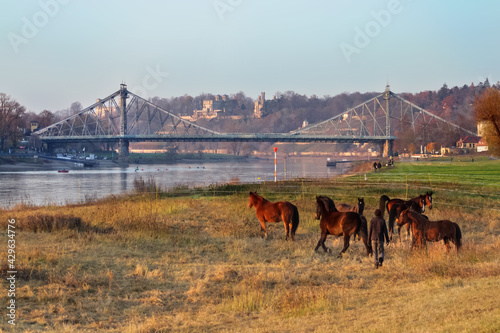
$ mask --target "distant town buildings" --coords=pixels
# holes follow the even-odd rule
[[[463,138],[461,138],[458,142],[457,140],[456,147],[459,148],[464,148],[476,150],[477,146],[477,145],[481,139],[480,137],[470,135],[472,136],[467,136]]]
[[[478,143],[476,148],[477,152],[481,152],[488,151],[488,145],[485,139],[483,138],[481,138]]]

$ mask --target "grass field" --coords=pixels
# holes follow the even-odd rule
[[[278,183],[212,186],[206,188],[163,191],[154,189],[149,193],[116,197],[80,205],[35,207],[21,206],[0,212],[1,239],[3,259],[0,267],[4,277],[7,271],[7,219],[16,219],[16,329],[20,332],[54,331],[167,332],[450,332],[498,332],[500,328],[500,204],[500,161],[476,158],[476,162],[423,161],[397,164],[394,168],[383,168],[381,172],[362,172],[343,177],[321,180],[301,179]],[[426,213],[431,220],[449,219],[459,224],[463,233],[463,247],[458,255],[453,251],[447,254],[442,243],[430,244],[425,252],[411,252],[406,237],[395,240],[386,250],[386,260],[382,268],[375,270],[360,241],[354,242],[342,258],[336,258],[342,246],[340,239],[329,236],[326,243],[333,250],[331,254],[313,251],[320,236],[318,222],[314,218],[316,195],[328,195],[336,202],[355,203],[357,196],[366,198],[365,216],[370,220],[382,194],[392,197],[407,198],[433,190],[434,208]],[[251,189],[272,201],[287,200],[295,204],[300,211],[300,222],[295,242],[284,240],[283,224],[270,224],[268,239],[260,238],[260,226],[253,209],[248,208],[248,193]],[[5,306],[0,328],[11,331]],[[8,284],[4,280],[3,304],[7,304]]]

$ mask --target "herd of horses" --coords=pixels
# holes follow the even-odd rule
[[[408,234],[412,231],[412,242],[411,247],[426,247],[427,242],[435,242],[443,240],[447,250],[451,249],[450,242],[455,245],[457,253],[461,245],[462,234],[459,225],[448,220],[430,221],[424,213],[426,207],[432,209],[432,192],[429,191],[409,200],[391,199],[385,195],[380,196],[379,207],[384,217],[385,210],[389,215],[388,227],[391,241],[394,233],[394,223],[398,228],[398,233],[400,237],[400,229],[406,224]],[[367,220],[363,214],[365,206],[364,198],[358,198],[356,205],[340,204],[336,206],[331,198],[324,196],[316,196],[316,211],[315,218],[320,221],[320,227],[321,235],[316,247],[315,252],[321,246],[325,252],[331,252],[324,243],[328,235],[342,236],[344,241],[343,248],[340,253],[339,258],[349,247],[351,236],[360,238],[366,247],[367,255],[372,255],[371,241],[367,239],[368,229]],[[267,237],[266,223],[284,222],[287,240],[290,236],[294,241],[299,222],[299,213],[297,207],[288,201],[271,202],[254,192],[250,192],[249,199],[249,208],[254,207],[261,226],[261,232]]]

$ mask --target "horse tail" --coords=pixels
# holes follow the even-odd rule
[[[367,249],[368,255],[372,254],[373,252],[371,245],[371,243],[368,239],[368,225],[366,217],[362,215],[360,215],[361,222],[357,232],[358,236],[363,242],[365,245]]]
[[[299,223],[299,213],[297,208],[294,204],[293,206],[292,224],[292,228],[291,231],[292,235],[295,235],[295,233],[298,227]]]
[[[462,237],[462,233],[460,228],[458,224],[456,223],[454,223],[456,230],[456,242],[457,250],[458,252],[458,248],[462,246],[462,242],[461,241]]]
[[[391,233],[392,234],[394,230],[394,223],[396,218],[397,206],[398,205],[393,205],[389,213],[389,220],[388,225],[389,223],[389,233]]]
[[[386,209],[386,202],[390,200],[389,196],[383,195],[380,197],[379,206],[380,211],[381,209],[382,215],[381,217],[384,218],[384,214]],[[389,211],[388,212],[389,214]]]

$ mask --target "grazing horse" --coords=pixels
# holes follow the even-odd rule
[[[443,240],[448,252],[451,247],[449,243],[450,241],[455,245],[457,253],[462,244],[461,242],[462,236],[461,230],[457,223],[452,222],[448,220],[430,221],[425,217],[408,209],[401,213],[401,218],[404,223],[410,223],[415,239],[412,245],[412,249],[415,244],[419,246],[426,246],[426,241],[435,242]]]
[[[271,223],[283,221],[286,232],[286,239],[288,239],[291,230],[291,237],[293,241],[299,222],[299,213],[297,207],[289,202],[285,201],[277,202],[271,202],[260,196],[255,192],[250,192],[249,199],[249,208],[254,207],[256,211],[257,218],[259,219],[261,226],[261,230],[267,238],[266,221]]]
[[[317,203],[315,219],[320,220],[321,237],[315,249],[316,252],[321,245],[325,252],[331,251],[325,246],[325,241],[328,234],[344,237],[344,246],[338,257],[340,257],[349,248],[350,235],[360,234],[369,256],[372,252],[371,246],[368,242],[367,237],[367,230],[366,219],[363,221],[360,214],[355,212],[339,212],[336,208],[334,202],[329,197],[320,196],[315,198]]]
[[[363,215],[364,210],[365,206],[364,198],[359,198],[358,196],[357,200],[357,204],[354,206],[349,205],[344,203],[339,204],[337,208],[339,212],[348,212],[350,211],[358,213],[362,215],[363,223],[367,224],[366,218]],[[356,240],[356,234],[353,239],[354,240]],[[359,234],[358,237],[359,239]]]

